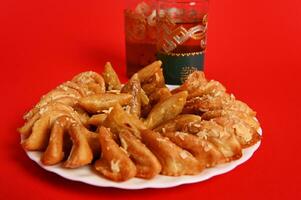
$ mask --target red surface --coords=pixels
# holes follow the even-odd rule
[[[0,176],[0,199],[110,199],[132,199],[136,198],[153,199],[246,199],[300,199],[301,168],[299,151],[301,137],[299,128],[301,116],[300,104],[301,30],[301,4],[296,0],[287,1],[261,0],[246,1],[236,0],[212,0],[210,5],[209,36],[206,66],[207,75],[224,83],[238,98],[243,100],[256,110],[264,132],[262,145],[257,153],[247,163],[228,173],[198,184],[191,184],[169,189],[130,191],[95,187],[66,180],[56,175],[45,171],[29,160],[19,144],[19,135],[15,129],[23,124],[22,114],[38,101],[39,97],[52,88],[80,71],[89,70],[100,71],[105,61],[110,60],[117,67],[120,74],[124,77],[124,45],[122,5],[118,0],[103,1],[97,0],[75,1],[45,0],[41,1],[27,0],[10,0],[0,2],[0,27],[1,105]]]

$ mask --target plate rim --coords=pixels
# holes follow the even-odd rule
[[[182,185],[196,183],[205,181],[219,175],[221,175],[229,172],[248,161],[254,154],[259,148],[261,144],[261,140],[255,144],[250,147],[243,149],[242,157],[237,160],[232,161],[228,163],[220,164],[214,167],[206,169],[196,175],[187,175],[175,177],[166,176],[162,175],[158,175],[151,180],[147,180],[135,177],[127,181],[121,182],[115,182],[102,177],[95,172],[91,169],[91,165],[86,166],[76,169],[67,169],[60,167],[61,163],[56,165],[50,166],[43,165],[40,161],[40,156],[43,152],[33,151],[25,151],[28,157],[42,168],[45,170],[53,173],[68,180],[79,182],[91,185],[98,187],[109,187],[130,190],[137,190],[149,188],[159,189],[175,187]],[[89,170],[89,174],[95,177],[99,178],[100,181],[95,182],[88,179],[82,177],[81,175],[79,176],[70,175],[69,172],[79,171],[81,170]],[[175,180],[175,182],[170,182],[163,184],[152,182],[159,177],[163,177],[171,180]],[[137,180],[137,179],[145,183],[134,185],[133,184],[125,185],[130,181]],[[258,132],[262,137],[263,133],[262,128],[259,128]],[[204,174],[207,170],[208,174]],[[187,180],[189,178],[192,180]]]

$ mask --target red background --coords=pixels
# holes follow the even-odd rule
[[[116,0],[105,1],[97,0],[64,0],[26,0],[9,0],[0,2],[0,56],[1,76],[0,81],[1,97],[0,182],[0,199],[107,199],[135,198],[154,199],[187,199],[191,198],[214,199],[301,199],[300,146],[300,94],[301,40],[301,4],[296,0],[285,1],[271,0],[254,0],[250,1],[232,0],[211,0],[210,5],[208,47],[206,62],[206,72],[208,77],[216,79],[225,84],[229,90],[257,111],[264,133],[261,147],[249,161],[231,172],[200,183],[181,186],[169,189],[151,189],[130,191],[108,188],[99,188],[66,180],[54,174],[45,171],[29,160],[19,144],[19,135],[15,129],[23,124],[22,117],[23,113],[36,103],[42,94],[81,71],[88,70],[101,71],[104,62],[110,60],[125,81],[125,60],[122,10],[125,2]]]

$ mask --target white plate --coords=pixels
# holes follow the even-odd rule
[[[31,159],[37,163],[43,168],[48,171],[52,172],[70,180],[77,181],[96,186],[103,187],[111,187],[125,189],[133,189],[156,188],[165,188],[174,187],[179,185],[200,182],[221,174],[228,172],[234,169],[234,168],[250,159],[254,153],[260,146],[261,142],[259,141],[254,145],[248,148],[243,150],[243,154],[241,158],[237,160],[225,164],[221,164],[217,166],[212,168],[206,169],[197,175],[191,176],[170,177],[168,176],[158,175],[150,180],[146,180],[138,178],[133,178],[127,181],[123,182],[114,182],[109,180],[102,177],[92,170],[91,166],[86,166],[76,169],[66,169],[61,167],[60,164],[52,166],[45,166],[40,162],[41,152],[34,152],[26,151],[26,152],[30,159]],[[260,135],[262,135],[262,129],[259,130]],[[171,88],[173,86],[168,86]]]
[[[26,152],[30,159],[31,159],[37,163],[43,168],[48,171],[55,173],[69,180],[78,181],[92,185],[102,187],[111,187],[125,189],[133,189],[156,188],[166,188],[173,187],[184,184],[200,182],[221,174],[228,172],[232,170],[239,165],[245,162],[252,157],[253,153],[257,150],[260,145],[260,141],[253,146],[243,150],[243,156],[239,159],[225,164],[221,164],[217,166],[212,168],[206,169],[197,175],[191,176],[187,176],[173,177],[158,175],[150,180],[146,180],[138,178],[133,178],[127,181],[119,183],[108,180],[100,176],[96,173],[92,171],[91,166],[85,166],[81,168],[77,169],[67,169],[63,168],[59,165],[49,166],[45,166],[40,162],[41,152]],[[260,129],[260,135],[262,132]]]

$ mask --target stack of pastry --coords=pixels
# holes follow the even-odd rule
[[[102,75],[95,72],[85,72],[62,84],[41,98],[40,102],[24,116],[26,123],[18,130],[22,135],[22,145],[25,150],[32,151],[42,151],[41,162],[45,165],[53,165],[60,164],[66,168],[78,168],[85,165],[90,165],[99,175],[114,181],[124,181],[134,177],[150,179],[159,174],[170,176],[192,175],[200,173],[205,169],[223,163],[238,159],[242,156],[242,149],[251,146],[260,140],[260,135],[258,134],[259,124],[255,117],[256,113],[244,103],[236,99],[232,94],[228,94],[222,84],[213,80],[208,81],[205,77],[203,72],[197,71],[189,75],[185,83],[174,90],[169,90],[165,84],[160,61],[156,61],[134,74],[126,84],[122,85],[110,63],[106,64]]]

